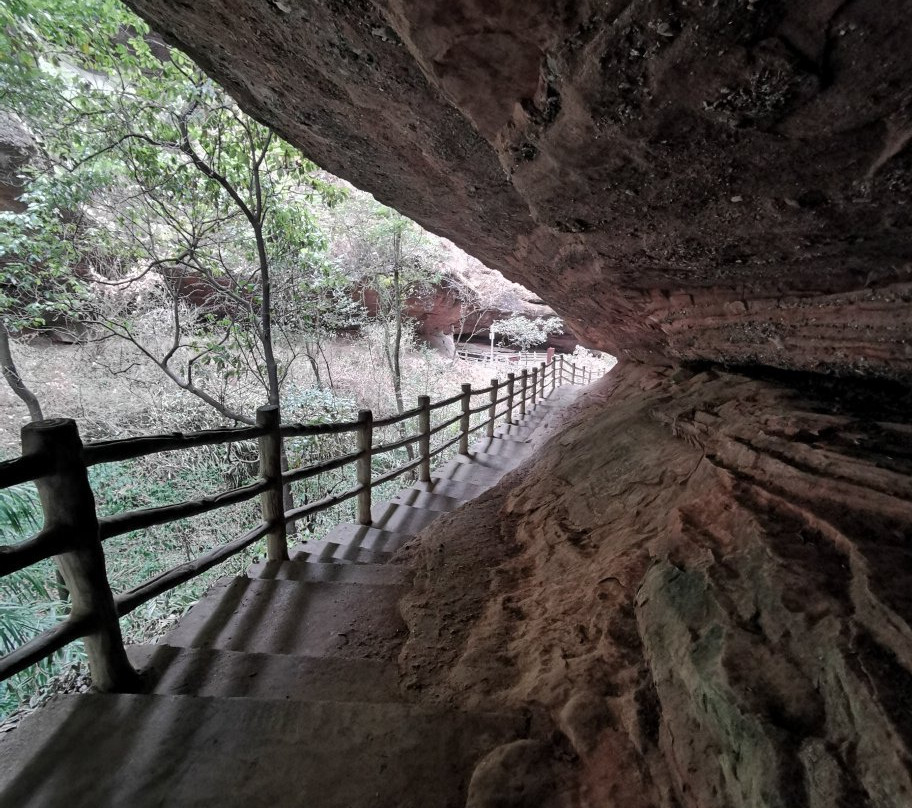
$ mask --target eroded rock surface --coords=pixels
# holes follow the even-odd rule
[[[369,0],[300,2],[289,0],[130,0],[130,4],[207,68],[256,116],[271,124],[324,167],[366,189],[528,287],[557,309],[584,342],[617,355],[653,361],[695,359],[908,379],[912,373],[910,330],[910,111],[909,8],[906,2],[731,0],[490,3],[473,0]]]
[[[223,82],[245,107],[321,163],[536,292],[588,344],[627,359],[589,395],[561,436],[547,445],[533,467],[444,520],[409,549],[419,586],[405,604],[412,636],[400,661],[409,685],[432,698],[470,706],[543,708],[557,729],[548,761],[541,745],[503,749],[479,767],[472,792],[475,805],[724,807],[753,808],[899,808],[912,804],[912,557],[912,436],[908,392],[870,380],[912,382],[910,14],[907,2],[848,0],[650,0],[483,2],[476,0],[197,0],[129,0],[134,8]],[[551,772],[551,781],[513,776],[522,759]],[[693,362],[742,367],[745,374],[693,370]]]
[[[416,591],[403,603],[412,635],[400,660],[410,686],[432,698],[474,707],[545,707],[579,760],[563,770],[553,805],[826,807],[903,806],[912,803],[912,569],[908,539],[912,534],[912,432],[902,418],[911,402],[895,389],[884,389],[876,409],[844,385],[839,396],[818,385],[796,390],[780,381],[717,373],[668,373],[628,367],[613,373],[581,400],[562,433],[545,445],[538,459],[475,504],[454,513],[407,551],[418,574]]]

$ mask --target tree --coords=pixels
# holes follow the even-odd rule
[[[37,206],[33,212],[42,222],[17,221],[19,245],[7,248],[21,257],[14,265],[17,282],[40,267],[63,275],[83,263],[83,273],[100,292],[92,297],[89,320],[109,334],[129,342],[173,382],[233,421],[254,423],[254,416],[224,395],[224,380],[243,375],[258,381],[269,403],[280,404],[281,386],[299,350],[295,329],[319,336],[334,325],[323,305],[313,318],[303,315],[312,278],[319,278],[321,301],[338,296],[340,281],[325,266],[325,241],[307,207],[316,195],[327,201],[339,198],[340,190],[323,182],[314,166],[266,128],[249,118],[187,58],[154,39],[143,22],[112,1],[26,0],[11,3],[2,10],[0,44],[9,47],[0,72],[8,96],[41,134],[48,165],[34,173],[33,184],[62,185],[82,180],[89,192],[78,197],[93,213],[90,234],[71,246],[79,255],[55,256],[33,246],[40,234],[57,236],[65,219],[53,205]],[[165,342],[144,340],[135,327],[139,298],[169,310],[169,336]],[[274,296],[281,296],[284,306],[274,307]],[[320,381],[312,351],[308,356]]]
[[[433,240],[413,222],[392,209],[379,204],[368,195],[354,195],[347,200],[336,221],[335,241],[340,252],[338,259],[351,279],[359,288],[367,322],[375,325],[380,331],[383,360],[389,371],[397,412],[404,412],[402,357],[411,324],[408,317],[409,302],[433,290],[442,278],[439,269],[441,257]]]
[[[494,322],[491,327],[495,334],[500,335],[502,344],[516,344],[521,351],[526,351],[534,345],[539,345],[545,342],[550,334],[562,331],[563,323],[559,317],[549,317],[532,319],[517,315],[506,319]]]

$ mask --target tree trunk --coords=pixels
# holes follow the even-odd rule
[[[315,347],[309,340],[305,340],[304,344],[305,348],[305,354],[315,378],[315,384],[318,390],[322,390],[323,386],[320,369],[317,360]]]
[[[44,417],[40,403],[37,397],[24,383],[19,373],[12,356],[9,333],[5,325],[0,322],[0,363],[5,379],[12,390],[26,405],[32,422],[43,421]],[[55,580],[59,600],[63,603],[67,603],[69,599],[69,592],[60,570],[55,569]]]
[[[24,383],[16,367],[11,351],[9,332],[4,324],[0,324],[0,367],[2,367],[3,374],[11,390],[25,403],[32,421],[40,421],[44,419],[40,403],[37,397]]]
[[[403,304],[401,292],[400,266],[401,254],[401,232],[397,229],[393,235],[393,292],[392,305],[393,331],[391,340],[387,330],[387,347],[386,354],[392,377],[394,394],[398,414],[402,414],[405,410],[402,388],[401,355],[402,331],[402,312]],[[410,463],[415,457],[413,445],[409,444],[405,448]],[[407,430],[404,423],[400,423],[398,430],[401,438],[405,437]]]

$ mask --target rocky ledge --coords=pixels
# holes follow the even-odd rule
[[[370,0],[295,2],[288,0],[129,0],[129,4],[224,83],[247,110],[275,127],[309,156],[531,289],[560,313],[584,344],[648,361],[705,360],[892,378],[912,378],[910,234],[912,60],[907,59],[910,24],[906,2],[731,0],[489,3],[472,0]]]
[[[545,746],[510,750],[513,778],[526,783],[525,796],[513,802],[478,802],[477,806],[750,806],[754,808],[900,807],[912,803],[912,569],[908,539],[912,532],[912,431],[904,419],[911,401],[885,389],[876,409],[847,388],[836,406],[832,389],[709,371],[666,372],[628,367],[613,372],[576,404],[561,432],[542,448],[533,464],[515,473],[478,503],[448,516],[405,553],[417,572],[416,589],[403,604],[411,635],[400,662],[409,686],[444,701],[467,706],[545,708],[557,729]],[[510,793],[503,780],[491,793]]]

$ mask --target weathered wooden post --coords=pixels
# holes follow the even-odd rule
[[[523,369],[521,373],[521,392],[519,410],[520,408],[520,418],[524,419],[526,415],[526,402],[528,387],[528,369]]]
[[[418,416],[419,432],[419,455],[420,459],[419,472],[419,482],[430,483],[430,451],[431,411],[430,406],[431,400],[429,396],[418,396],[418,405],[421,411]]]
[[[471,395],[471,384],[466,383],[461,385],[462,392],[461,407],[460,431],[459,454],[465,455],[469,454],[469,446],[468,441],[470,425]]]
[[[371,494],[372,438],[373,418],[371,410],[360,410],[358,417],[357,441],[356,448],[360,454],[357,461],[357,482],[360,488],[357,498],[358,523],[364,525],[372,524],[371,509]]]
[[[496,405],[498,394],[498,381],[496,378],[491,380],[490,405],[488,411],[488,421],[486,427],[486,434],[489,438],[494,436],[494,431],[496,412]]]
[[[71,619],[89,617],[93,627],[84,641],[93,683],[98,690],[105,692],[129,692],[138,688],[138,677],[127,659],[113,595],[108,581],[93,494],[82,457],[82,444],[75,421],[68,419],[51,419],[28,424],[21,429],[22,455],[41,454],[49,459],[52,472],[35,481],[44,515],[44,529],[62,537],[65,544],[54,558],[72,599]]]
[[[563,385],[565,378],[565,355],[561,353],[560,358],[560,384]]]
[[[550,368],[551,379],[550,380],[551,388],[551,392],[553,393],[558,383],[557,380],[557,363],[552,361]]]
[[[541,399],[545,398],[546,365],[543,361],[542,361],[540,368],[539,380],[540,382],[540,389],[539,394]]]
[[[269,431],[258,439],[259,449],[259,475],[269,483],[269,488],[260,495],[261,512],[263,521],[270,526],[267,535],[267,558],[271,561],[288,561],[287,530],[284,515],[284,500],[282,474],[282,439],[280,431],[280,410],[276,404],[259,407],[256,413],[256,425]]]
[[[506,422],[509,426],[514,424],[513,414],[515,393],[515,373],[508,373],[507,386],[507,394],[508,398],[507,405],[507,417]]]
[[[574,385],[576,384],[576,364],[571,362],[571,384]]]
[[[532,370],[531,389],[532,387],[532,403],[533,407],[536,405],[538,388],[538,376],[539,370],[536,366]]]

